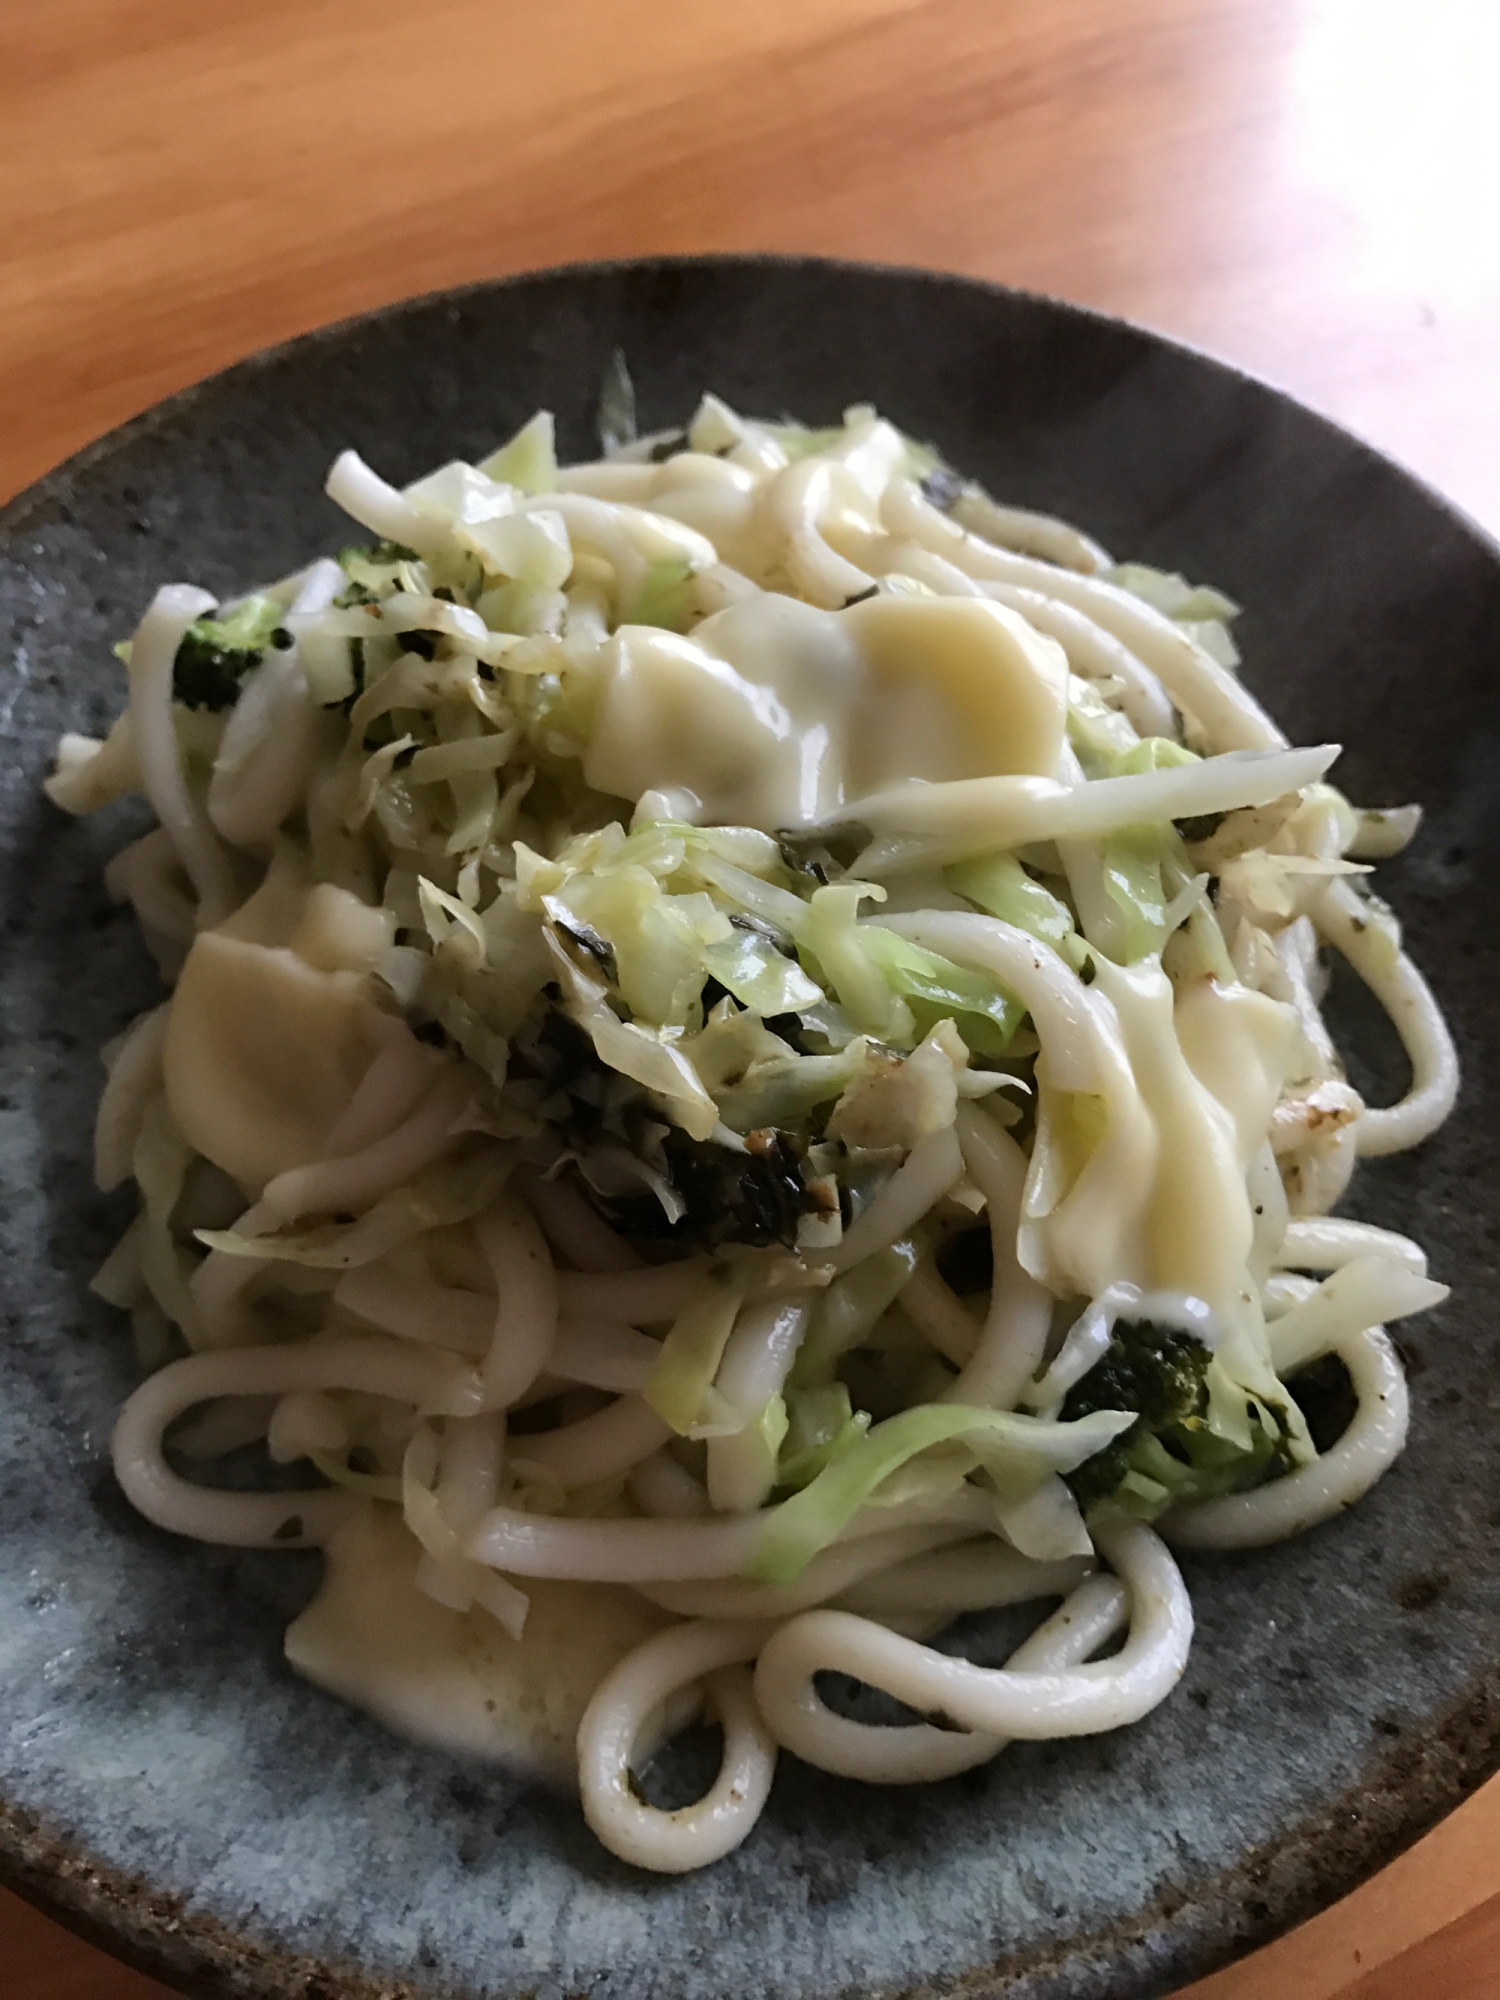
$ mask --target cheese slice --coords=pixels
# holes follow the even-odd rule
[[[833,613],[787,597],[770,592],[716,613],[685,638],[648,627],[623,626],[603,651],[601,687],[583,768],[598,790],[634,800],[651,790],[684,795],[703,820],[778,830],[828,819],[848,800],[894,785],[998,775],[1054,775],[1065,735],[1068,675],[1064,652],[1016,613],[989,600],[884,594]]]
[[[188,953],[172,1001],[163,1056],[164,1082],[173,1119],[191,1147],[229,1174],[253,1198],[274,1175],[318,1157],[363,1074],[388,1041],[405,1032],[401,1021],[378,1005],[370,970],[394,933],[392,913],[371,908],[337,885],[311,883],[304,856],[283,842],[260,889],[218,929],[199,934]]]

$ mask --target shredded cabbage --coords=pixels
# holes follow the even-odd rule
[[[982,910],[1054,947],[1077,971],[1086,960],[1088,948],[1076,930],[1073,915],[1065,902],[1032,876],[1015,855],[1001,853],[952,864],[943,870],[943,881],[952,890]]]
[[[715,1392],[712,1384],[742,1301],[742,1294],[714,1277],[706,1277],[670,1329],[643,1393],[648,1403],[681,1435],[703,1437],[740,1430],[744,1419]]]
[[[789,1421],[776,1468],[776,1485],[800,1490],[818,1476],[834,1459],[842,1457],[869,1430],[871,1418],[867,1411],[854,1411],[846,1384],[836,1381],[792,1392],[785,1404]]]
[[[193,1234],[206,1248],[233,1256],[303,1265],[316,1270],[344,1270],[371,1263],[402,1244],[433,1230],[466,1220],[490,1205],[508,1178],[515,1162],[512,1151],[491,1148],[428,1168],[408,1184],[379,1199],[357,1219],[347,1224],[314,1221],[266,1234],[243,1235],[233,1230],[198,1229]]]
[[[989,1477],[1006,1479],[1011,1499],[1025,1497],[1052,1472],[1071,1472],[1135,1421],[1133,1412],[1097,1412],[1074,1423],[1054,1423],[1012,1414],[947,1404],[916,1406],[886,1420],[861,1437],[849,1437],[805,1488],[769,1513],[745,1573],[767,1582],[793,1582],[814,1555],[838,1536],[861,1506],[880,1497],[881,1486],[923,1453],[957,1440],[969,1448],[970,1463],[977,1463],[980,1445]]]
[[[509,441],[480,463],[479,470],[495,483],[510,485],[530,495],[552,492],[558,484],[554,418],[549,411],[540,411],[526,422]]]

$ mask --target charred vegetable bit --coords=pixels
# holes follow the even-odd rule
[[[668,1179],[686,1206],[678,1222],[668,1223],[658,1201],[652,1194],[599,1203],[630,1235],[695,1248],[739,1244],[760,1248],[776,1243],[791,1249],[795,1244],[798,1221],[804,1214],[821,1212],[822,1204],[806,1186],[795,1142],[782,1132],[768,1130],[749,1134],[744,1154],[711,1141],[697,1141],[674,1127],[661,1142]]]
[[[794,1246],[800,1217],[825,1210],[826,1191],[810,1189],[803,1174],[802,1141],[776,1129],[750,1132],[743,1152],[714,1141],[697,1141],[678,1128],[664,1128],[642,1099],[621,1097],[617,1077],[600,1063],[587,1034],[558,1006],[552,1006],[529,1035],[519,1038],[512,1049],[511,1075],[539,1077],[549,1091],[547,1122],[581,1155],[597,1142],[632,1152],[676,1195],[682,1213],[670,1221],[658,1195],[643,1182],[639,1192],[603,1195],[589,1185],[586,1170],[579,1183],[582,1192],[612,1224],[636,1240],[690,1248],[730,1244]]]
[[[1149,1322],[1119,1322],[1105,1354],[1066,1395],[1060,1416],[1068,1422],[1102,1410],[1138,1411],[1137,1423],[1066,1477],[1077,1501],[1085,1509],[1108,1499],[1149,1519],[1174,1502],[1198,1499],[1259,1483],[1269,1472],[1289,1467],[1285,1415],[1247,1397],[1245,1407],[1251,1441],[1248,1449],[1210,1428],[1209,1349],[1192,1335]]]
[[[826,827],[781,829],[775,836],[783,862],[794,873],[808,877],[820,884],[827,884],[845,874],[860,852],[871,843],[872,836],[869,828],[858,822],[848,822]]]
[[[779,947],[782,941],[781,935],[774,926],[762,919],[748,913],[737,912],[730,914],[729,921],[732,927],[749,934],[761,937],[769,943]]]
[[[1211,838],[1220,828],[1228,816],[1224,811],[1176,820],[1173,824],[1183,841],[1191,845],[1203,842]]]
[[[236,704],[244,676],[259,664],[268,645],[283,647],[291,642],[280,623],[284,607],[275,597],[255,596],[244,598],[224,619],[200,618],[188,629],[178,647],[173,666],[173,698],[189,708],[221,711]]]
[[[582,954],[611,986],[618,983],[618,967],[615,951],[609,942],[594,928],[576,919],[571,919],[554,910],[549,913],[553,928],[573,947],[575,956]]]
[[[688,1205],[681,1227],[710,1244],[733,1242],[762,1246],[775,1242],[790,1248],[795,1242],[798,1218],[819,1206],[804,1185],[800,1158],[785,1134],[771,1130],[750,1133],[746,1140],[747,1151],[743,1155],[711,1142],[696,1142],[675,1128],[663,1144],[672,1180]]]
[[[555,1090],[567,1091],[582,1077],[598,1075],[600,1066],[589,1037],[559,1006],[551,1006],[544,1014],[534,1036],[528,1041],[518,1042],[514,1051],[513,1074],[539,1074]]]

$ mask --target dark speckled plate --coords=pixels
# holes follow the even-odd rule
[[[1493,1303],[1497,817],[1500,556],[1471,526],[1373,452],[1257,383],[1123,324],[961,280],[794,261],[708,260],[576,269],[416,302],[256,358],[148,414],[53,474],[0,515],[0,705],[8,750],[0,790],[3,892],[0,1287],[0,1869],[62,1918],[199,1996],[789,2000],[953,1994],[1101,2000],[1163,1993],[1332,1900],[1453,1805],[1493,1769],[1500,1737],[1500,1387]],[[1394,1472],[1352,1515],[1281,1549],[1187,1565],[1201,1628],[1184,1684],[1146,1723],[1100,1740],[1018,1747],[981,1773],[921,1790],[872,1792],[783,1762],[769,1810],[747,1847],[703,1876],[641,1877],[597,1848],[569,1802],[405,1744],[291,1675],[280,1635],[316,1583],[316,1556],[230,1553],[169,1540],[124,1507],[105,1468],[110,1419],[134,1376],[126,1332],[84,1289],[126,1213],[88,1177],[96,1047],[154,994],[152,972],[98,877],[126,822],[67,823],[36,790],[58,730],[99,727],[121,701],[109,650],[165,577],[227,590],[285,570],[344,537],[320,484],[333,453],[351,443],[398,481],[454,455],[476,456],[541,403],[557,411],[564,450],[586,455],[600,367],[617,343],[630,357],[646,425],[682,418],[705,385],[743,406],[825,422],[867,397],[1009,498],[1072,516],[1118,550],[1216,582],[1242,601],[1247,674],[1298,739],[1347,742],[1341,780],[1363,801],[1426,800],[1427,826],[1388,884],[1459,1034],[1468,1092],[1448,1131],[1420,1154],[1363,1170],[1355,1207],[1420,1237],[1455,1296],[1406,1342],[1416,1385],[1412,1444]],[[1400,1075],[1386,1031],[1351,1002],[1358,1083],[1389,1091]]]

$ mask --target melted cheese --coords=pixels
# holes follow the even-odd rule
[[[285,1635],[286,1658],[298,1672],[413,1740],[503,1763],[562,1785],[576,1787],[576,1734],[583,1711],[599,1682],[626,1653],[674,1620],[624,1588],[527,1579],[525,1586],[531,1602],[523,1637],[514,1641],[484,1612],[455,1613],[426,1596],[414,1583],[419,1547],[396,1513],[373,1505],[361,1509],[327,1544],[321,1590]]]
[[[1201,978],[1179,989],[1175,1010],[1176,1033],[1184,1055],[1195,1076],[1229,1114],[1234,1126],[1239,1156],[1245,1169],[1266,1141],[1272,1116],[1297,1045],[1297,1018],[1291,1006],[1240,985]]]
[[[687,639],[649,627],[622,627],[602,653],[602,686],[583,767],[591,785],[634,801],[650,790],[690,795],[704,820],[776,829],[823,820],[850,800],[891,785],[998,775],[1053,775],[1061,751],[1066,720],[1067,668],[1062,650],[1005,607],[982,599],[881,596],[833,613],[770,592],[713,615]]]
[[[1200,1082],[1187,1062],[1175,1031],[1173,986],[1153,959],[1125,969],[1099,962],[1098,980],[1115,1005],[1139,1090],[1157,1128],[1158,1141],[1156,1168],[1144,1218],[1143,1242],[1147,1280],[1151,1287],[1179,1291],[1204,1300],[1228,1321],[1238,1318],[1243,1304],[1253,1222],[1235,1124],[1223,1105]]]
[[[296,850],[283,849],[259,890],[223,926],[199,935],[187,955],[171,1005],[163,1057],[165,1087],[173,1118],[188,1143],[254,1195],[276,1174],[320,1157],[326,1139],[372,1060],[403,1026],[378,1006],[368,970],[390,940],[393,918],[331,884],[310,885]]]
[[[1116,1014],[1105,997],[1090,993],[1089,1006],[1098,1021],[1099,1092],[1061,1090],[1052,1081],[1045,1050],[1037,1061],[1038,1124],[1029,1167],[1017,1251],[1024,1268],[1059,1297],[1097,1297],[1115,1283],[1128,1282],[1148,1290],[1152,1282],[1145,1254],[1145,1215],[1154,1183],[1159,1151],[1158,1129],[1137,1083]]]
[[[1119,1281],[1203,1299],[1231,1326],[1245,1320],[1253,1219],[1245,1177],[1250,1160],[1263,1144],[1296,1026],[1290,1009],[1243,988],[1200,981],[1178,997],[1154,958],[1123,968],[1100,956],[1091,1002],[1102,1024],[1103,1097],[1082,1100],[1048,1087],[1043,1057],[1041,1117],[1028,1185],[1020,1249],[1026,1267],[1057,1291],[1095,1297]]]

